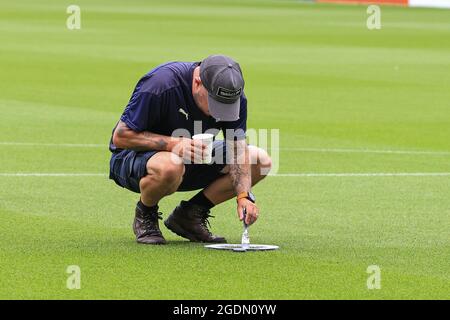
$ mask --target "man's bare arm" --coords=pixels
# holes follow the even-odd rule
[[[230,143],[234,143],[234,159],[233,163],[229,164],[230,168],[229,174],[232,182],[235,193],[238,195],[244,192],[249,192],[252,186],[251,175],[251,168],[249,154],[249,150],[245,140],[234,142],[228,142],[228,148]],[[237,202],[237,212],[240,220],[245,219],[245,223],[248,225],[252,224],[258,219],[259,211],[258,207],[250,199],[244,198],[240,198]],[[246,211],[246,215],[244,217],[244,210]]]
[[[115,146],[121,149],[131,149],[137,151],[155,150],[166,151],[171,151],[173,147],[176,142],[176,138],[168,136],[161,135],[146,131],[138,133],[129,128],[124,122],[120,121],[119,122],[113,134],[113,142]]]
[[[247,144],[245,140],[241,140],[234,142],[228,142],[229,146],[233,148],[234,152],[234,156],[233,163],[229,164],[230,166],[230,170],[229,172],[232,182],[235,193],[238,194],[250,191],[251,187],[251,174],[250,167],[249,152]],[[233,144],[233,146],[230,145]]]
[[[123,122],[120,120],[113,134],[113,142],[116,147],[120,149],[129,149],[137,151],[146,151],[150,150],[165,151],[171,152],[186,160],[191,162],[202,157],[203,149],[207,146],[203,145],[195,144],[193,140],[188,138],[166,136],[146,131],[142,132],[136,132],[131,129]]]

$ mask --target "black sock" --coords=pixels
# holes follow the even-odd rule
[[[191,204],[195,204],[204,207],[209,210],[215,206],[204,194],[203,191],[200,191],[200,192],[190,199],[189,201]]]
[[[145,205],[140,199],[137,205],[144,213],[152,213],[157,211],[159,207],[156,205],[150,207]]]

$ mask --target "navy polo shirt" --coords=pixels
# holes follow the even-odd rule
[[[194,134],[203,133],[208,130],[216,129],[216,135],[221,129],[225,137],[227,129],[239,130],[234,133],[239,140],[245,137],[247,114],[247,99],[243,93],[240,99],[240,118],[234,122],[216,121],[213,117],[205,115],[197,106],[192,95],[192,87],[193,71],[200,64],[197,62],[169,62],[155,68],[141,78],[136,86],[129,102],[120,119],[131,129],[137,132],[147,131],[167,136],[171,136],[176,129],[186,129],[192,137]],[[116,148],[111,140],[110,150],[115,152]],[[196,121],[196,127],[201,123],[201,133],[199,128],[193,128]]]

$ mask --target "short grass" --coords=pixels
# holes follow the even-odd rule
[[[226,53],[239,60],[244,70],[250,109],[249,128],[280,128],[279,173],[423,173],[450,172],[450,11],[382,7],[382,30],[366,30],[366,7],[304,4],[294,1],[243,1],[76,1],[82,11],[82,30],[70,31],[65,28],[67,1],[3,1],[0,16],[0,178],[0,299],[37,299],[335,299],[448,299],[450,295],[450,176],[399,176],[269,177],[255,189],[263,215],[251,229],[252,242],[280,245],[281,249],[275,252],[238,254],[205,250],[201,244],[191,244],[163,229],[169,245],[159,247],[136,245],[131,228],[136,197],[102,176],[54,177],[8,176],[4,173],[107,173],[109,156],[107,147],[110,131],[123,109],[138,78],[154,66],[169,60],[197,61],[212,53]],[[214,209],[213,230],[238,243],[241,236],[233,200]],[[81,269],[81,290],[66,289],[67,265],[78,265]],[[304,148],[426,151],[431,153],[315,152]],[[367,290],[367,266],[378,265],[381,269],[381,290]],[[193,193],[179,193],[160,202],[166,217],[178,202]],[[87,146],[71,147],[60,144],[102,144],[106,147]]]

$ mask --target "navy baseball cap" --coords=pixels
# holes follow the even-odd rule
[[[202,61],[200,65],[200,78],[204,86],[208,92],[208,102],[210,115],[218,121],[235,121],[239,119],[240,107],[240,98],[243,92],[244,84],[243,76],[239,64],[229,57],[222,55],[211,55]]]

